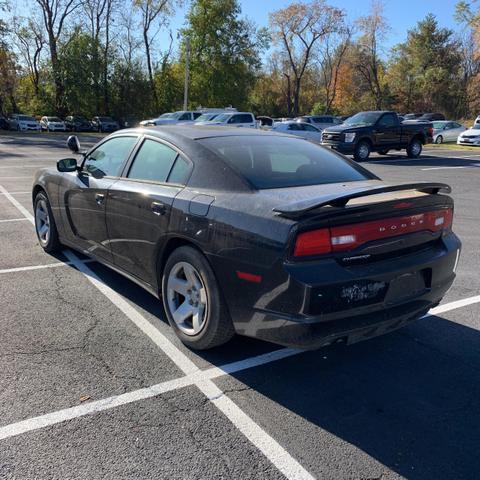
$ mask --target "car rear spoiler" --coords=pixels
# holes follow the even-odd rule
[[[448,185],[443,183],[429,182],[420,182],[418,183],[410,183],[395,185],[384,185],[380,187],[368,187],[354,188],[345,193],[344,192],[325,195],[321,197],[303,200],[286,205],[274,208],[273,211],[283,216],[294,219],[302,216],[312,210],[326,206],[337,207],[343,207],[352,199],[390,192],[411,190],[415,190],[423,193],[436,194],[441,191],[445,193],[450,193],[452,188]]]

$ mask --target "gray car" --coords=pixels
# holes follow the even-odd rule
[[[311,124],[303,122],[293,121],[289,121],[287,122],[275,123],[272,129],[277,132],[287,133],[293,135],[302,137],[315,142],[321,143],[322,139],[322,130]]]
[[[446,142],[453,142],[457,141],[458,136],[466,130],[465,126],[453,121],[433,121],[433,142],[439,144]]]
[[[295,119],[297,122],[308,123],[313,125],[318,128],[322,130],[326,128],[341,124],[342,120],[332,115],[310,115],[306,116],[299,117]]]

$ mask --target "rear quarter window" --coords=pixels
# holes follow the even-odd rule
[[[326,148],[300,138],[273,136],[236,136],[209,138],[198,140],[202,144],[214,152],[249,182],[256,189],[282,188],[309,185],[359,181],[376,178],[373,174]]]

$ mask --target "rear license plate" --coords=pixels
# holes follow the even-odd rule
[[[415,297],[422,293],[426,290],[425,279],[421,272],[414,272],[412,273],[408,273],[396,278],[391,281],[385,298],[385,303],[394,303],[411,298]]]

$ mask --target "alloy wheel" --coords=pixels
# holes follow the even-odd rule
[[[48,209],[46,202],[43,198],[37,202],[35,211],[36,229],[40,242],[44,245],[48,244],[50,236],[50,221]]]
[[[208,301],[206,289],[204,282],[198,271],[190,263],[184,262],[179,262],[172,267],[167,280],[167,303],[172,317],[179,329],[187,335],[193,336],[198,334],[203,328],[206,322],[208,311]]]

